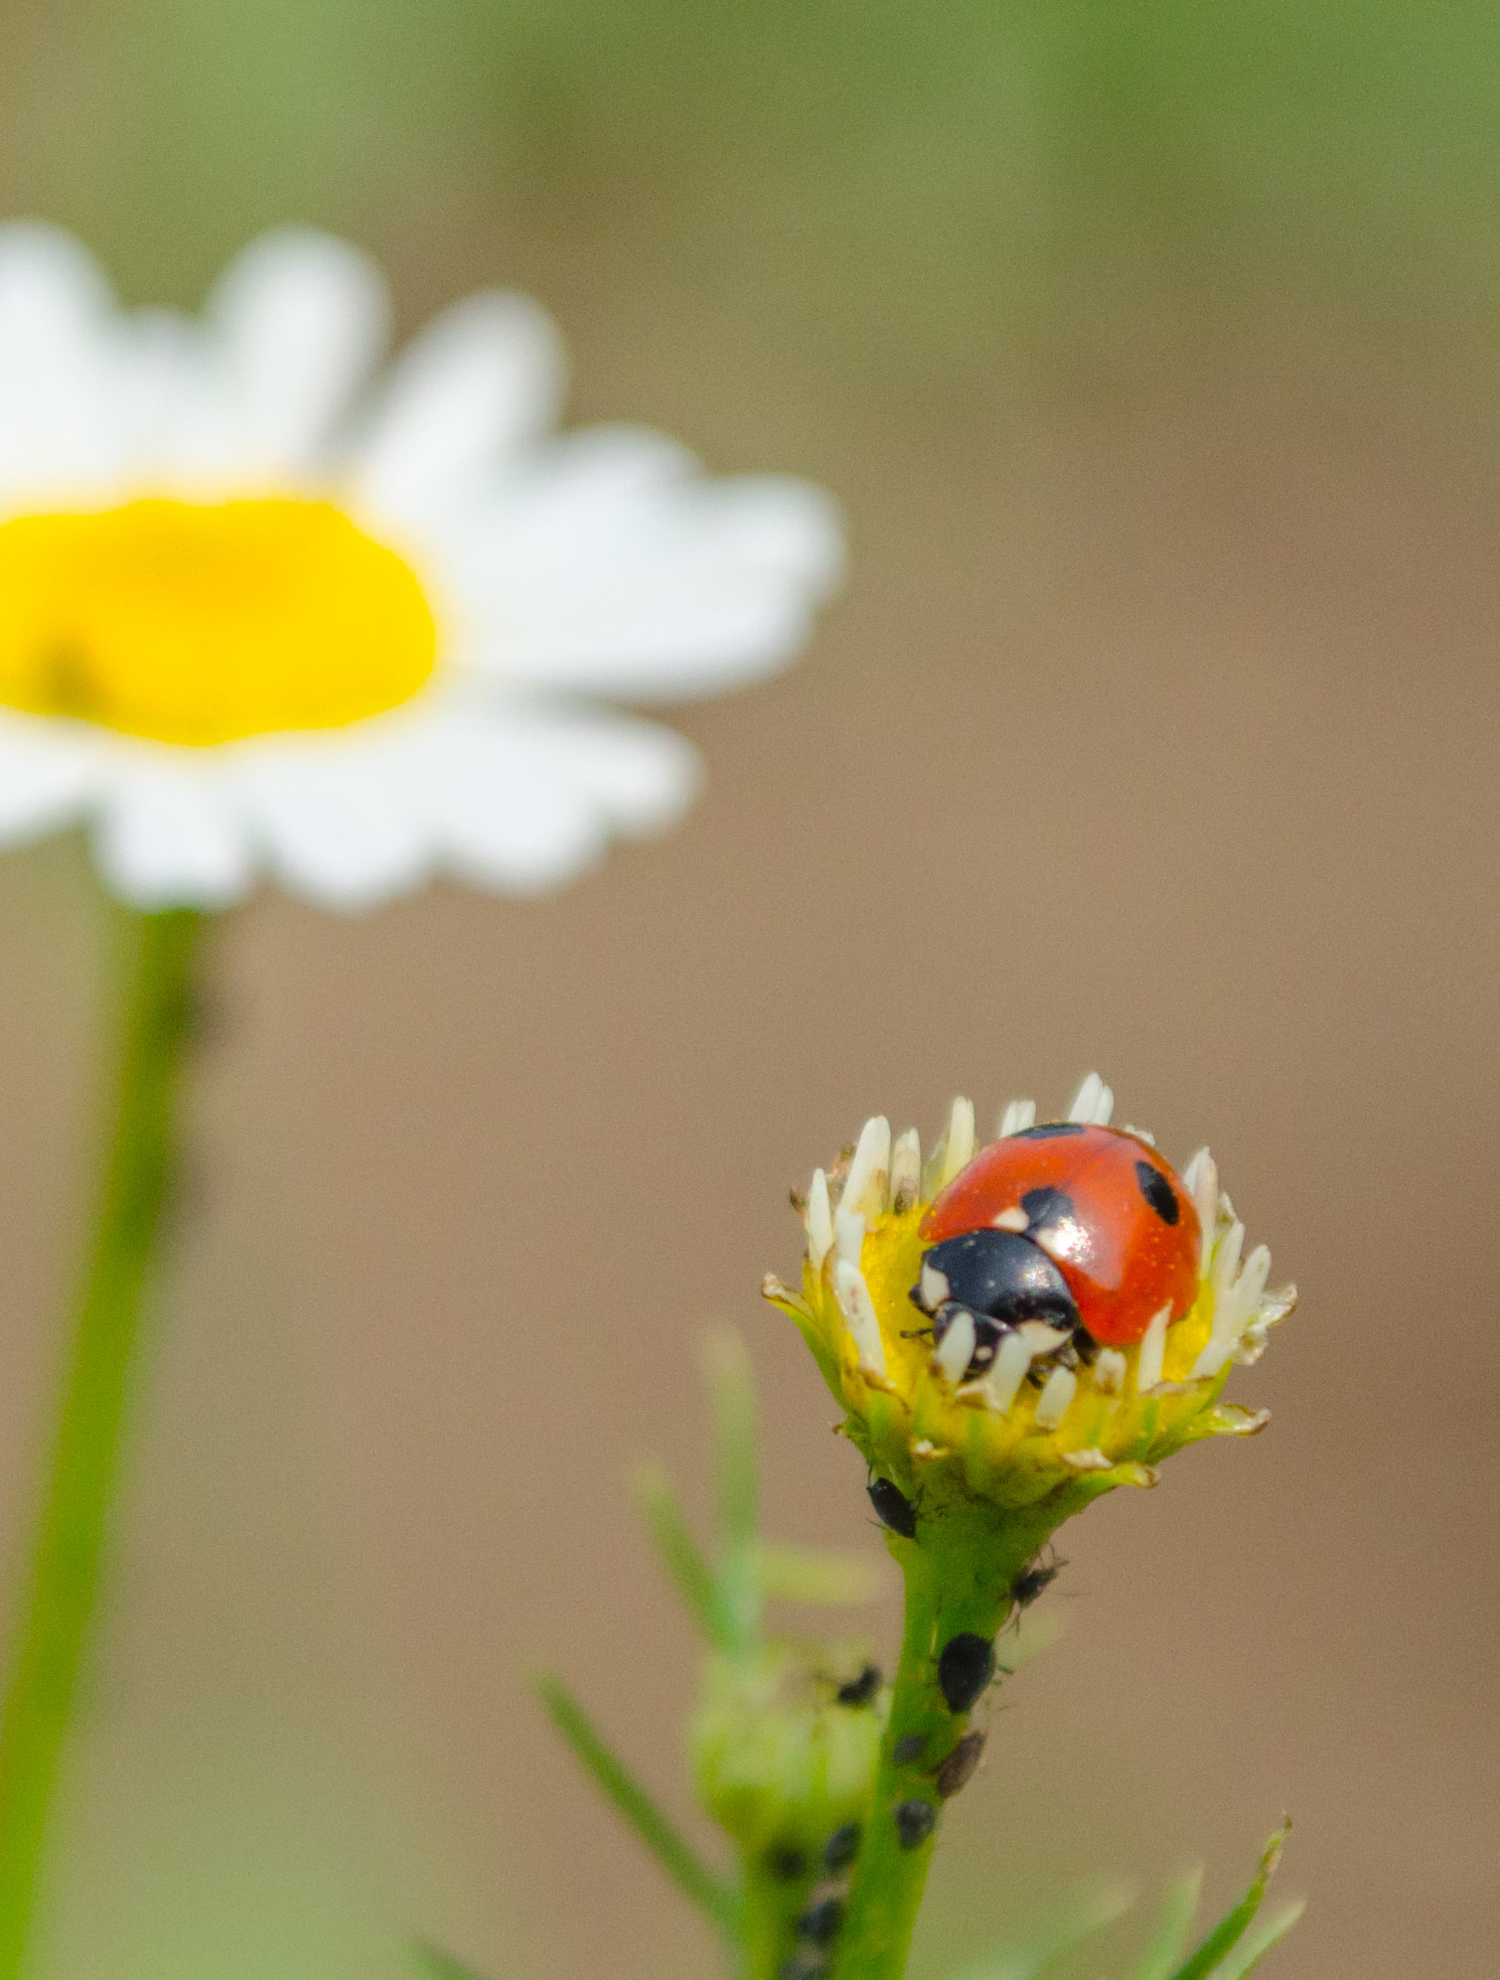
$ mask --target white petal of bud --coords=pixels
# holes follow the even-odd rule
[[[820,1273],[824,1262],[834,1245],[835,1237],[827,1178],[822,1168],[815,1171],[808,1195],[805,1219],[808,1236],[808,1256],[813,1272]]]

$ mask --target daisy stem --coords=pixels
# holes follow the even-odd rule
[[[120,1474],[126,1415],[136,1372],[141,1315],[173,1167],[173,1108],[192,1007],[193,960],[202,917],[186,909],[143,915],[112,907],[117,1038],[106,1103],[111,1125],[54,1434],[41,1489],[30,1563],[17,1606],[11,1671],[0,1719],[0,1980],[20,1980],[34,1940],[42,1872],[69,1724],[93,1621]]]
[[[935,1782],[936,1772],[964,1732],[968,1714],[951,1711],[939,1679],[938,1657],[955,1636],[966,1635],[991,1643],[1013,1607],[1011,1589],[1018,1574],[1044,1543],[1057,1522],[1057,1514],[1022,1510],[997,1522],[993,1514],[976,1507],[972,1518],[954,1510],[923,1524],[919,1540],[893,1543],[906,1581],[903,1641],[866,1829],[835,1954],[833,1980],[901,1980],[929,1872],[941,1802]],[[916,1803],[931,1812],[925,1817],[913,1810]]]
[[[809,1885],[806,1878],[787,1882],[766,1865],[763,1852],[746,1852],[740,1923],[741,1956],[737,1980],[779,1980],[796,1951],[796,1921],[808,1903]]]

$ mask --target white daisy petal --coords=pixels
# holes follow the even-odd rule
[[[74,818],[97,787],[100,744],[80,725],[60,724],[38,717],[0,709],[0,840],[12,843],[55,828]]]
[[[763,477],[713,483],[695,474],[690,456],[651,435],[611,429],[546,449],[535,472],[504,491],[465,542],[455,581],[474,614],[496,626],[477,663],[540,686],[650,698],[717,690],[775,671],[805,641],[813,608],[835,584],[843,556],[835,507],[817,491],[787,478]]]
[[[431,790],[449,866],[474,883],[529,894],[555,887],[596,862],[614,834],[638,835],[663,829],[679,816],[698,788],[696,756],[681,738],[646,724],[616,717],[499,710],[453,722],[441,737]]]
[[[136,760],[113,771],[96,833],[98,858],[106,881],[117,894],[138,908],[149,910],[178,906],[221,908],[239,898],[252,882],[254,863],[249,834],[235,814],[230,792],[183,751],[140,751]]]
[[[469,492],[476,475],[549,426],[560,408],[565,372],[562,347],[548,315],[528,297],[487,291],[450,308],[408,346],[394,365],[388,385],[363,437],[354,476],[355,498],[375,513],[402,523],[414,522]]]
[[[0,227],[0,502],[10,509],[24,493],[26,506],[66,504],[93,496],[118,459],[118,429],[109,400],[105,329],[112,298],[103,274],[83,248],[62,231],[36,222],[15,222]]]
[[[206,311],[220,338],[230,376],[232,400],[241,422],[246,469],[304,468],[315,461],[382,348],[387,333],[389,304],[384,280],[376,266],[351,245],[311,229],[286,226],[259,237],[233,261],[212,291]]]
[[[167,492],[186,498],[211,499],[222,492],[224,482],[236,480],[240,438],[222,355],[197,322],[176,311],[143,309],[132,312],[120,325],[115,338],[125,471],[133,488],[146,495]]]
[[[321,737],[288,735],[244,751],[233,776],[237,795],[267,866],[293,890],[329,909],[361,909],[413,889],[429,875],[437,845],[427,806],[427,755],[419,727],[398,717]]]

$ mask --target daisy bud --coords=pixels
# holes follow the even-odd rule
[[[997,1140],[975,1151],[971,1103],[958,1101],[924,1173],[915,1132],[892,1141],[883,1115],[866,1124],[838,1195],[837,1166],[814,1178],[801,1291],[768,1280],[767,1293],[802,1329],[844,1414],[843,1427],[902,1518],[885,1522],[898,1547],[911,1526],[918,1545],[944,1515],[979,1508],[1020,1512],[1045,1529],[1118,1484],[1152,1485],[1160,1463],[1190,1442],[1258,1431],[1266,1417],[1220,1400],[1231,1367],[1259,1355],[1270,1328],[1292,1311],[1292,1290],[1268,1291],[1269,1251],[1249,1244],[1205,1150],[1179,1175],[1142,1130],[1111,1128],[1112,1090],[1090,1074],[1065,1118],[1037,1124],[1031,1102],[1006,1107]]]

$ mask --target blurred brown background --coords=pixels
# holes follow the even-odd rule
[[[850,515],[854,579],[805,664],[768,689],[680,713],[709,763],[708,796],[684,829],[540,905],[444,891],[347,923],[266,897],[222,931],[223,1024],[194,1100],[199,1182],[164,1318],[106,1636],[76,1762],[48,1980],[394,1980],[408,1924],[501,1976],[690,1976],[714,1970],[708,1940],[563,1756],[523,1689],[528,1665],[555,1659],[677,1809],[694,1651],[635,1530],[623,1478],[650,1449],[703,1485],[695,1335],[714,1316],[745,1327],[762,1381],[769,1523],[790,1539],[879,1546],[806,1351],[755,1291],[800,1250],[785,1194],[878,1108],[933,1133],[953,1091],[1061,1105],[1092,1065],[1178,1160],[1210,1138],[1238,1207],[1303,1289],[1302,1313],[1233,1392],[1275,1411],[1267,1438],[1185,1455],[1152,1497],[1119,1494],[1067,1535],[1063,1642],[1007,1689],[987,1768],[950,1821],[917,1968],[930,1980],[1101,1869],[1160,1879],[1202,1856],[1222,1898],[1284,1806],[1299,1822],[1283,1879],[1312,1898],[1279,1976],[1493,1973],[1497,1850],[1495,1342],[1497,637],[1500,632],[1500,26],[1480,4],[1043,5],[427,0],[19,0],[0,29],[0,208],[62,219],[108,255],[130,297],[190,301],[246,232],[286,216],[345,228],[391,266],[406,323],[485,279],[527,286],[556,311],[576,354],[575,416],[657,421],[725,468],[793,468],[836,490]],[[98,927],[78,849],[52,845],[0,865],[0,1250],[7,1288],[0,1477],[13,1537],[87,1171]]]

